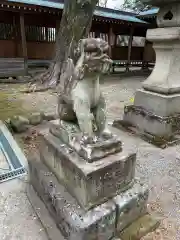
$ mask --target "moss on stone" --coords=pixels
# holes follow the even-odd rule
[[[12,117],[16,115],[21,115],[26,116],[27,114],[27,110],[25,109],[23,109],[22,102],[18,97],[18,93],[11,93],[7,91],[1,91],[0,94],[0,118],[1,120],[5,120]]]

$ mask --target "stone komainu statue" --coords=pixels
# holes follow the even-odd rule
[[[65,64],[64,62],[63,71],[60,80],[59,88],[58,107],[58,112],[60,120],[77,122],[79,126],[81,132],[89,137],[92,137],[96,135],[100,135],[104,131],[106,122],[106,118],[105,101],[100,90],[99,78],[103,74],[108,72],[110,68],[112,62],[107,54],[109,48],[108,43],[101,39],[90,38],[80,40],[78,45],[77,52],[79,57],[77,62],[74,66],[73,60],[69,58]]]

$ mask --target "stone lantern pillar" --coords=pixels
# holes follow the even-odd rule
[[[180,54],[180,0],[142,0],[142,2],[159,7],[160,9],[157,18],[157,23],[159,28],[153,29],[149,29],[147,32],[147,40],[152,41],[156,54],[156,63],[154,69],[149,77],[142,83],[142,89],[136,91],[133,105],[129,106],[125,106],[123,120],[121,122],[126,123],[126,126],[134,126],[140,133],[149,138],[159,145],[177,140],[176,136],[180,128]],[[117,126],[118,120],[113,123]]]

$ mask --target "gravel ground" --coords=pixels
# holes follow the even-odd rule
[[[157,214],[162,218],[162,223],[160,228],[156,232],[145,237],[144,240],[156,239],[161,240],[180,240],[180,219],[179,215],[180,209],[180,152],[180,146],[175,146],[162,150],[128,133],[115,129],[112,130],[120,136],[124,144],[124,148],[133,150],[137,152],[137,161],[136,176],[140,177],[149,184],[150,192],[149,204],[148,205],[150,211]],[[108,121],[111,121],[117,118],[122,117],[124,105],[130,103],[133,96],[137,88],[141,87],[141,83],[146,77],[122,77],[114,76],[107,79],[105,79],[102,84],[102,89],[107,101],[107,113]],[[33,106],[34,109],[44,110],[48,109],[54,111],[56,106],[56,97],[53,93],[39,93],[25,94],[21,96],[24,106],[25,107],[29,108]],[[27,201],[23,199],[20,206],[28,212],[22,216],[25,221],[29,213],[34,214],[30,210],[26,210]],[[36,232],[36,237],[29,239],[47,239],[39,237],[37,231],[33,231]],[[30,142],[25,146],[25,151],[28,152]],[[32,220],[32,229],[37,228],[36,224]],[[3,239],[26,239],[28,238],[5,238]],[[5,218],[9,218],[8,214]],[[23,225],[21,230],[23,231]]]
[[[45,232],[37,217],[32,208],[26,195],[26,183],[24,183],[22,179],[18,179],[3,183],[0,184],[0,239],[3,240],[48,240]]]

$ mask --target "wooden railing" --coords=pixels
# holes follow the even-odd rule
[[[8,77],[12,77],[21,76],[25,74],[25,68],[24,59],[22,58],[0,58],[0,78]]]
[[[0,78],[10,77],[23,76],[25,73],[25,66],[24,59],[22,58],[0,58]],[[116,68],[126,68],[126,70],[130,68],[131,67],[139,67],[143,69],[153,68],[155,64],[156,63],[150,62],[136,61],[134,60],[130,62],[130,64],[129,65],[127,60],[114,60],[113,63],[112,68],[112,72],[115,72]],[[50,60],[28,60],[27,65],[28,65],[28,69],[37,68],[48,68],[51,62]]]
[[[29,69],[36,68],[42,68],[40,67],[44,68],[48,68],[50,66],[51,62],[51,60],[41,60],[29,59],[28,62],[28,67]]]
[[[127,60],[113,60],[112,68],[112,72],[115,72],[116,68],[126,68],[127,70],[132,67],[139,67],[143,69],[153,68],[155,64],[154,62],[145,62],[141,60],[131,60],[129,64]]]

